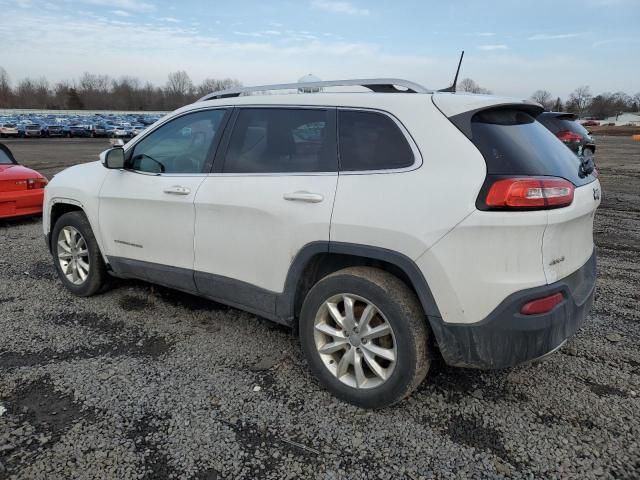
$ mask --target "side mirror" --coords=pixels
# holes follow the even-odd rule
[[[100,159],[103,164],[105,168],[112,169],[123,169],[125,162],[125,153],[123,147],[115,147],[105,151],[100,154]]]

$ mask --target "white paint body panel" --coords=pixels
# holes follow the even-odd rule
[[[70,167],[55,175],[45,188],[45,194],[43,202],[43,228],[45,235],[49,233],[50,227],[50,214],[54,203],[69,203],[81,207],[85,212],[101,250],[104,255],[104,247],[102,239],[102,226],[98,219],[99,200],[98,193],[105,178],[109,172],[100,162],[91,162]]]
[[[567,207],[548,211],[548,225],[545,231],[542,250],[543,260],[547,282],[552,283],[566,277],[585,264],[592,254],[594,249],[593,232],[593,223],[596,210],[601,201],[601,186],[597,179],[596,181],[575,189],[573,204]]]
[[[276,292],[282,292],[291,262],[300,249],[308,243],[316,241],[328,241],[331,216],[337,181],[337,174],[323,175],[212,175],[207,177],[196,197],[195,270],[237,279]],[[303,191],[322,195],[323,201],[316,203],[284,200],[284,194]]]
[[[200,185],[204,180],[204,176],[158,176],[118,170],[110,170],[102,186],[100,194],[99,222],[103,232],[103,251],[105,255],[132,259],[189,269],[193,269],[193,236],[195,219],[194,204],[195,195]],[[178,185],[188,188],[191,193],[187,195],[166,194],[165,190]]]
[[[475,209],[475,200],[486,173],[486,165],[480,152],[432,104],[429,97],[414,99],[406,97],[386,107],[390,113],[397,117],[411,134],[421,154],[417,168],[411,171],[396,173],[378,172],[374,174],[340,173],[331,230],[331,240],[381,247],[396,251],[414,260]]]
[[[444,321],[451,323],[474,323],[482,320],[507,296],[517,291],[546,284],[541,253],[542,240],[547,223],[547,211],[519,212],[485,212],[476,210],[416,261],[426,277]]]

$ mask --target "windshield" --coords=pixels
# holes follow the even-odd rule
[[[12,164],[14,163],[4,149],[0,148],[0,165]]]

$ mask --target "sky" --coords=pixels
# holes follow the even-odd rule
[[[640,91],[640,0],[451,0],[447,1],[281,0],[173,1],[131,0],[0,0],[0,62],[14,83],[25,77],[45,77],[51,82],[76,79],[84,72],[121,76],[134,76],[161,86],[171,71],[186,70],[196,84],[206,78],[234,77],[246,85],[294,82],[310,72],[323,80],[380,77],[407,78],[434,90],[451,84],[461,49],[466,51],[460,78],[468,77],[497,94],[526,98],[539,88],[564,98],[578,86],[589,85],[593,93],[623,91],[632,95]]]

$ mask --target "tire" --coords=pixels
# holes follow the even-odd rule
[[[382,408],[398,402],[412,393],[425,378],[430,365],[426,316],[416,296],[401,280],[385,271],[369,267],[350,267],[327,276],[318,282],[308,293],[303,304],[299,322],[299,332],[302,349],[311,370],[323,385],[338,398],[363,408]],[[346,324],[348,320],[347,307],[348,303],[352,305],[357,327],[350,331],[348,324],[342,329],[335,315],[342,316],[341,323]],[[374,338],[372,329],[378,332],[387,331],[390,327],[391,332]],[[361,366],[359,378],[356,374],[358,362]],[[366,316],[370,319],[368,328],[364,325]],[[365,315],[370,305],[372,316]],[[353,334],[346,338],[345,331]],[[380,357],[378,353],[384,354],[386,358]],[[395,360],[391,361],[391,351]],[[345,300],[345,295],[352,300]]]
[[[79,211],[74,211],[62,215],[56,222],[53,229],[51,238],[52,244],[52,253],[56,270],[60,279],[66,288],[76,295],[86,297],[94,295],[107,287],[109,275],[90,225],[84,213]],[[62,263],[71,264],[73,259],[73,253],[69,254],[71,258],[68,262],[64,254],[74,250],[60,246],[60,241],[66,241],[64,229],[67,229],[67,233],[75,231],[82,237],[83,243],[76,236],[78,251],[86,251],[86,255],[76,255],[76,279],[67,277],[68,274],[73,274],[73,265],[69,265],[70,269],[65,273]],[[89,265],[87,270],[79,265]],[[70,242],[66,242],[66,246],[69,247]],[[82,279],[82,272],[86,274]],[[78,263],[77,258],[83,261]]]

